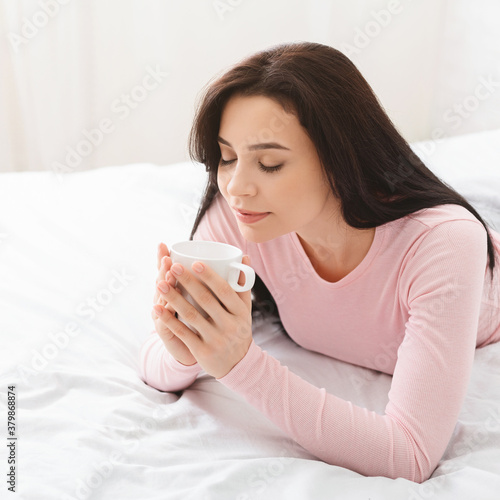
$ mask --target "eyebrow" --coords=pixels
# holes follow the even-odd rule
[[[251,151],[269,149],[273,149],[290,150],[290,149],[278,143],[274,142],[267,142],[269,143],[264,143],[254,144],[249,146],[247,150]],[[221,137],[219,136],[217,141],[228,146],[232,148],[231,144],[227,141]]]

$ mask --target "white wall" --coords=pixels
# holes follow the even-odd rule
[[[500,18],[496,0],[477,0],[472,11],[468,0],[351,0],[267,0],[174,1],[157,0],[2,0],[0,9],[0,171],[56,169],[81,170],[102,166],[139,162],[166,164],[187,159],[187,139],[197,99],[209,80],[237,61],[258,50],[285,41],[307,40],[329,44],[343,51],[352,59],[370,83],[401,133],[410,141],[427,139],[439,129],[444,136],[499,127],[500,119],[494,111],[494,103],[498,107],[500,92],[482,93],[475,109],[457,125],[449,108],[466,100],[474,108],[474,93],[483,76],[499,80],[498,67],[500,45],[493,21]],[[488,36],[490,45],[485,56],[484,41]],[[104,133],[91,132],[101,125]]]

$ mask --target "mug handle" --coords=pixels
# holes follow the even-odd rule
[[[240,292],[245,292],[251,289],[255,282],[255,273],[254,269],[247,265],[240,263],[236,263],[234,262],[229,265],[232,269],[229,275],[228,281],[231,286],[235,291]],[[245,285],[239,285],[238,282],[240,271],[244,273],[245,277]]]

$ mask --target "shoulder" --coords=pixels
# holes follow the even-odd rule
[[[485,227],[470,211],[460,205],[446,204],[422,210],[411,215],[413,223],[420,225],[421,234],[415,251],[439,252],[445,255],[467,258],[466,248],[471,252],[470,257],[487,251],[487,235]]]
[[[487,232],[483,225],[473,214],[463,207],[456,205],[442,205],[422,210],[389,224],[391,231],[390,244],[404,248],[400,271],[401,288],[412,295],[411,290],[428,291],[438,287],[438,282],[444,289],[452,282],[471,283],[475,281],[482,282],[487,268]]]
[[[454,204],[444,204],[433,207],[420,210],[404,218],[415,222],[426,228],[431,229],[445,222],[471,221],[483,227],[480,221],[468,210],[464,207]]]
[[[446,252],[452,246],[465,243],[481,247],[486,251],[487,246],[487,233],[482,223],[467,209],[459,205],[446,204],[420,210],[394,221],[384,224],[381,228],[390,235],[386,240],[392,249],[398,248],[401,252],[410,256],[418,252],[422,252],[432,247],[432,251],[436,251],[436,246]]]

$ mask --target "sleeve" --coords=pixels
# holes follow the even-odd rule
[[[486,231],[478,221],[448,221],[428,231],[406,262],[401,271],[398,293],[405,295],[409,316],[405,326],[404,339],[399,348],[387,406],[383,415],[355,405],[306,382],[253,343],[246,355],[220,382],[240,394],[303,447],[325,462],[350,469],[367,476],[383,476],[391,478],[404,478],[419,483],[429,478],[449,443],[465,396],[474,357],[481,298],[487,260]]]
[[[177,361],[167,350],[157,332],[153,330],[142,346],[139,355],[139,363],[142,380],[151,386],[161,391],[172,392],[183,390],[191,385],[202,370],[198,363],[190,366],[186,366]],[[244,251],[246,250],[245,240],[240,233],[235,220],[222,196],[217,195],[203,217],[193,237],[194,240],[206,240],[224,242],[237,246]]]
[[[173,392],[180,391],[190,386],[194,381],[202,370],[198,363],[190,366],[184,365],[176,360],[167,350],[157,332],[153,330],[142,346],[140,352],[140,363],[139,363],[141,379],[150,386],[162,391],[169,392]]]

